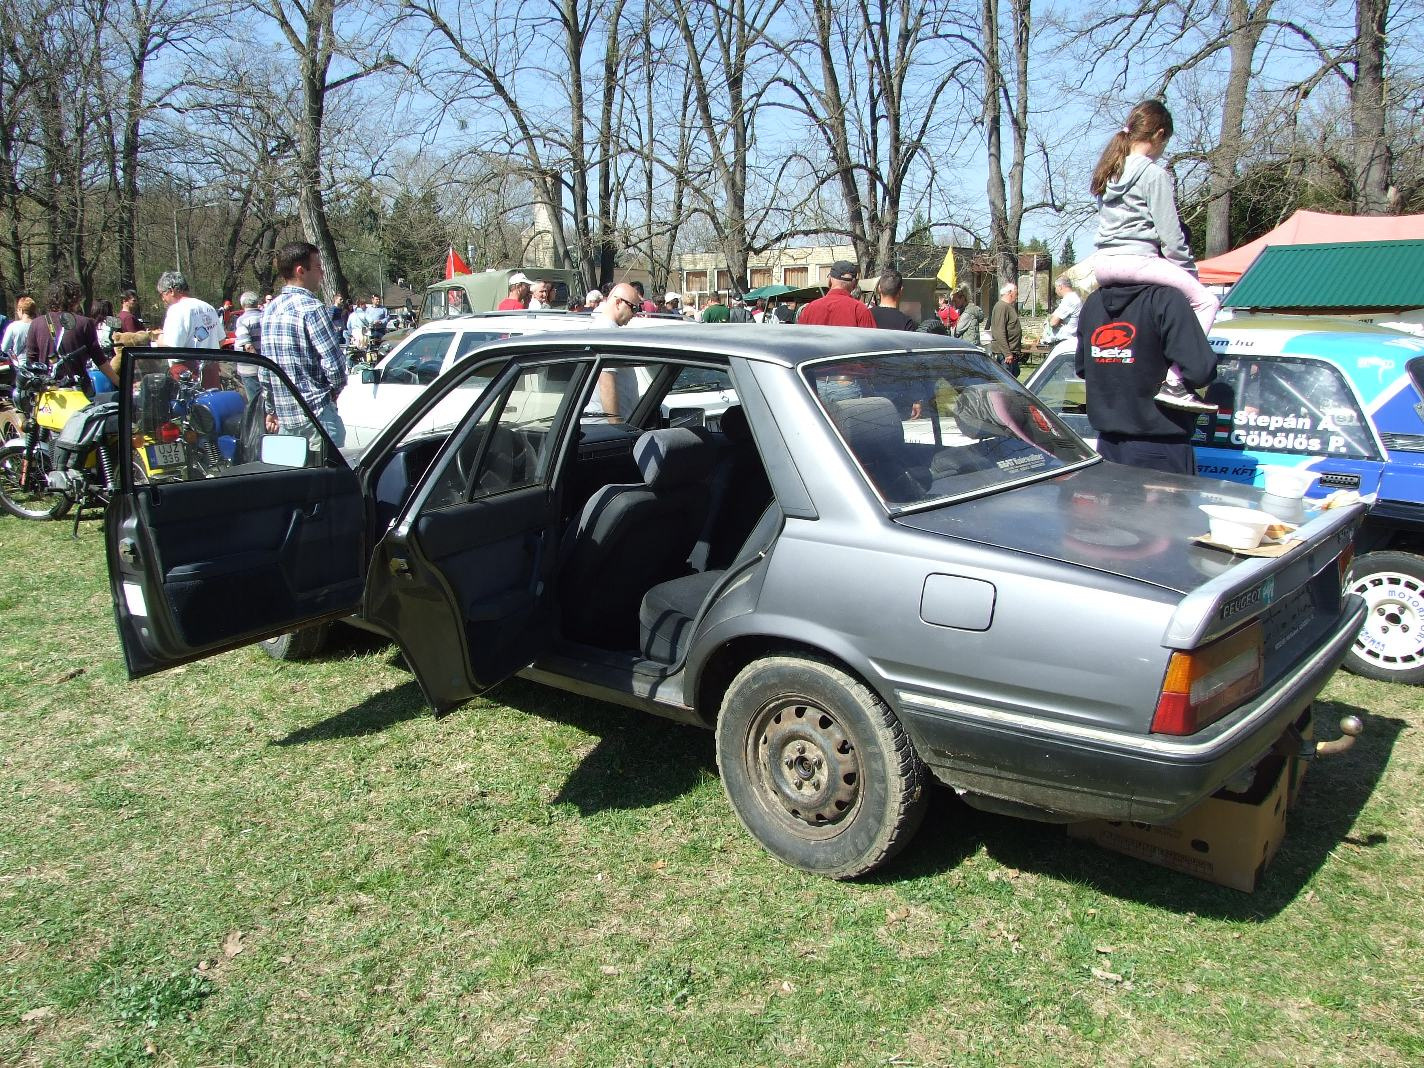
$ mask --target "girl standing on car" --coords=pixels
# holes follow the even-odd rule
[[[1220,305],[1218,299],[1201,285],[1176,206],[1172,179],[1158,163],[1174,130],[1172,115],[1160,100],[1147,100],[1135,105],[1122,128],[1112,135],[1094,171],[1090,188],[1099,205],[1099,224],[1092,266],[1098,285],[1161,285],[1176,289],[1187,298],[1205,334],[1210,332]],[[1177,367],[1172,365],[1156,399],[1163,406],[1189,410],[1208,411],[1215,409],[1201,401],[1183,382]]]

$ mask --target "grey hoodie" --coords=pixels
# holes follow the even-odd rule
[[[1099,227],[1095,245],[1100,255],[1160,256],[1194,274],[1196,267],[1186,242],[1176,207],[1172,180],[1163,168],[1144,155],[1130,154],[1126,158],[1121,176],[1109,184],[1099,199]]]

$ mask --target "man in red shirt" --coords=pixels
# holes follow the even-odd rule
[[[517,272],[508,279],[509,295],[499,303],[496,310],[525,310],[529,305],[532,289],[529,279],[521,272]]]
[[[802,309],[797,321],[803,325],[831,325],[875,328],[875,321],[870,311],[853,293],[859,274],[857,266],[849,261],[842,260],[834,262],[830,270],[827,294],[811,302]]]

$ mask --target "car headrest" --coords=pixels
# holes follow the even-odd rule
[[[863,455],[882,452],[904,444],[904,429],[893,401],[884,397],[867,397],[836,401],[831,415],[854,452]]]
[[[719,423],[719,429],[733,445],[740,445],[748,443],[752,440],[748,422],[741,405],[731,405],[722,413]]]
[[[647,486],[659,490],[667,490],[702,481],[709,477],[716,462],[716,449],[705,433],[688,428],[670,428],[647,431],[638,438],[633,451],[634,459]]]
[[[989,437],[1014,437],[1040,448],[1028,431],[1032,417],[1030,400],[1026,395],[990,384],[968,386],[961,391],[955,402],[955,417],[961,433],[967,436],[981,439]]]
[[[1007,428],[996,414],[991,403],[990,386],[972,385],[961,390],[955,401],[955,419],[961,434],[967,437],[978,439],[1004,436]]]

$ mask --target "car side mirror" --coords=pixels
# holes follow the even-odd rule
[[[264,435],[261,440],[260,458],[263,463],[281,467],[301,468],[306,467],[309,444],[307,437],[295,435]]]
[[[371,367],[361,369],[361,379],[362,384],[379,384],[382,378],[382,369]]]

